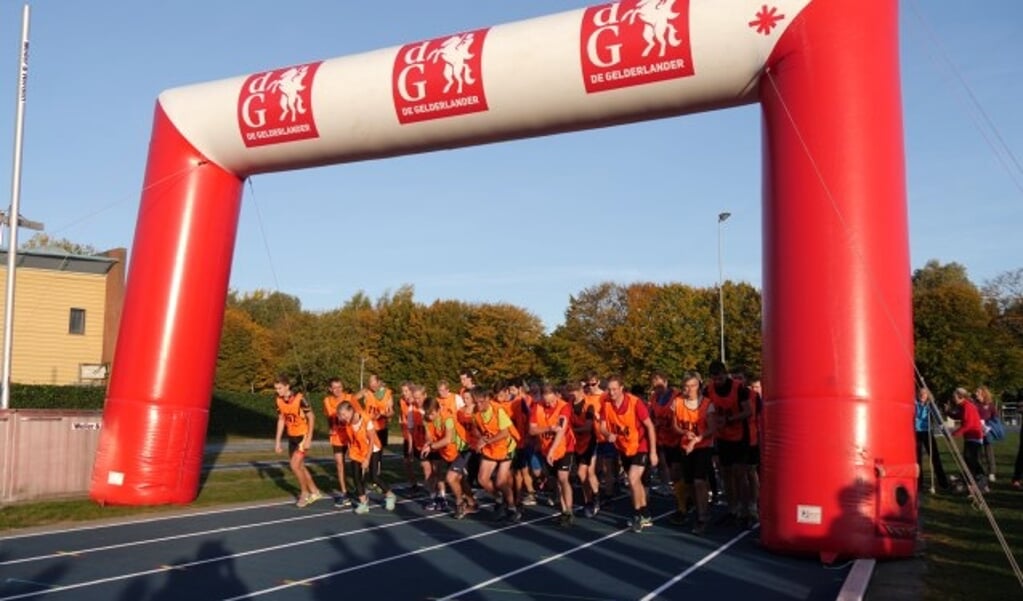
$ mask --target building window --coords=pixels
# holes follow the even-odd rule
[[[77,308],[71,308],[69,318],[69,334],[85,335],[85,323],[86,313],[85,309]]]

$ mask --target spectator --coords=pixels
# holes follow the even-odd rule
[[[984,433],[977,406],[970,400],[969,393],[963,388],[957,388],[953,394],[955,404],[961,412],[961,425],[953,432],[951,436],[962,436],[964,440],[964,446],[963,451],[964,459],[976,482],[980,492],[988,492],[988,479],[979,459],[983,444]]]
[[[985,386],[981,386],[976,389],[974,394],[980,419],[986,423],[999,418],[997,407],[993,400],[990,390]],[[996,481],[996,468],[994,447],[992,437],[985,435],[983,442],[983,452],[982,457],[986,465],[989,481],[993,483]]]
[[[918,482],[918,489],[923,489],[923,477],[924,473],[923,458],[924,454],[929,455],[932,471],[931,487],[936,485],[943,490],[949,489],[949,482],[936,447],[935,440],[932,432],[933,396],[927,387],[920,387],[917,392],[915,403],[914,429],[915,433],[917,462],[920,467]]]

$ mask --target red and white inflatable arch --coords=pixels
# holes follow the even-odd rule
[[[763,444],[762,541],[770,550],[867,557],[907,556],[913,551],[916,517],[916,466],[910,427],[913,395],[911,310],[897,34],[897,0],[626,0],[515,23],[480,29],[363,54],[304,64],[167,91],[159,97],[132,256],[125,305],[90,494],[96,501],[117,504],[189,503],[197,492],[211,392],[244,178],[257,173],[377,158],[632,122],[756,102],[763,106],[764,372],[767,432]]]

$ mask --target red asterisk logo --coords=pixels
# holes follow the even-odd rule
[[[751,28],[756,27],[757,33],[761,33],[765,35],[770,35],[771,31],[779,24],[777,23],[785,18],[785,14],[777,14],[777,7],[771,7],[769,10],[767,5],[762,5],[761,10],[755,15],[756,19],[747,23]]]

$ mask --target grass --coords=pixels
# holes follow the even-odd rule
[[[924,544],[923,557],[926,568],[924,576],[924,600],[929,601],[946,601],[950,599],[969,599],[973,601],[1000,601],[1023,596],[1023,591],[986,515],[974,506],[965,493],[931,495],[923,492],[921,511]],[[1017,562],[1023,562],[1023,491],[1012,489],[1010,483],[1019,437],[1018,432],[1008,432],[1006,440],[996,443],[997,482],[991,485],[991,491],[985,499]],[[957,473],[953,459],[947,451],[941,454],[946,471],[951,474]]]

